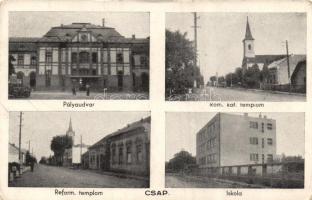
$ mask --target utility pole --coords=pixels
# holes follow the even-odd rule
[[[194,31],[194,44],[195,48],[194,53],[194,63],[196,69],[198,63],[197,62],[198,51],[197,48],[197,30],[199,27],[197,24],[197,20],[201,17],[198,17],[196,12],[193,13],[194,17],[194,27],[193,25]],[[197,85],[197,83],[195,79],[194,81],[194,87],[198,86]],[[199,70],[200,73],[200,66],[198,66]]]
[[[289,88],[289,92],[291,92],[291,80],[290,73],[289,58],[289,53],[288,46],[288,42],[286,39],[286,53],[287,57],[285,58],[287,58],[287,62],[288,74]]]
[[[22,164],[22,160],[21,149],[21,143],[22,129],[22,117],[23,113],[21,112],[20,111],[20,116],[19,131],[19,160],[20,164]]]
[[[82,160],[82,136],[81,134],[80,141],[80,163],[83,163],[81,162]]]
[[[30,140],[28,140],[28,151],[30,154]]]

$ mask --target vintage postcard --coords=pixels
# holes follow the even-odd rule
[[[311,94],[312,74],[311,66],[312,52],[312,3],[308,0],[209,1],[201,0],[105,0],[101,1],[88,0],[76,1],[0,0],[0,177],[0,200],[69,200],[92,199],[96,200],[179,199],[202,200],[312,200],[312,98]]]

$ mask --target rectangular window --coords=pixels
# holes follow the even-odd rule
[[[98,53],[94,52],[92,54],[92,63],[97,63],[97,54]]]
[[[131,146],[128,146],[127,149],[127,163],[130,164],[131,164],[132,160],[131,157],[132,159],[131,150]]]
[[[46,63],[52,63],[52,51],[46,51]]]
[[[256,122],[250,121],[249,125],[251,125],[249,127],[254,129],[258,129],[258,122]]]
[[[130,52],[128,50],[124,50],[123,53],[123,63],[130,63]]]
[[[272,124],[271,123],[267,123],[267,128],[268,130],[272,130],[273,128]]]
[[[258,138],[254,137],[251,137],[250,140],[250,144],[257,145],[258,145]]]
[[[17,63],[19,65],[24,65],[24,55],[22,54],[18,54],[18,58]]]
[[[271,154],[267,154],[267,162],[272,162],[273,160],[273,155]]]
[[[250,155],[250,161],[258,161],[258,154],[253,153],[251,154]]]
[[[140,56],[140,60],[141,66],[142,68],[146,68],[147,66],[147,57],[145,55],[141,55],[143,56]]]
[[[121,64],[123,63],[123,54],[119,52],[116,54],[116,63]]]
[[[77,53],[75,52],[73,52],[71,56],[72,58],[72,63],[77,63]]]
[[[36,56],[31,56],[30,64],[33,66],[36,65]]]
[[[119,147],[119,158],[118,163],[119,165],[123,163],[123,147]]]
[[[268,146],[269,145],[273,145],[273,141],[272,138],[268,138],[267,141]]]
[[[142,149],[142,145],[137,145],[136,149],[137,153],[137,162],[140,163],[142,162],[143,158]]]
[[[261,123],[261,132],[264,132],[264,123]]]

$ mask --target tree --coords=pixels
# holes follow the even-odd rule
[[[41,164],[47,164],[47,158],[43,156],[42,156],[39,162]]]
[[[188,165],[192,165],[196,164],[196,158],[192,156],[189,152],[182,150],[180,152],[176,153],[172,159],[166,164],[166,171],[171,171],[178,172],[184,170]]]
[[[12,62],[16,60],[15,59],[12,55],[9,55],[9,60],[8,58],[9,62],[8,61],[9,65],[9,69],[8,71],[9,73],[9,78],[13,73],[14,75],[15,71],[14,66]]]
[[[264,65],[261,72],[260,81],[263,83],[267,83],[269,78],[270,73],[269,69],[267,65]]]
[[[50,147],[52,151],[53,151],[59,165],[62,165],[63,161],[63,156],[66,148],[71,148],[73,144],[72,138],[70,136],[64,135],[60,135],[62,136],[57,136],[53,137]]]
[[[243,82],[245,87],[250,88],[259,88],[260,86],[260,70],[257,64],[256,64],[251,67],[248,68],[245,73],[243,77]]]
[[[166,96],[170,96],[172,94],[182,94],[186,93],[187,88],[192,88],[194,85],[194,81],[196,80],[198,86],[203,84],[203,77],[200,72],[198,66],[194,66],[194,54],[195,50],[193,44],[193,42],[186,38],[187,33],[183,33],[183,34],[178,31],[173,32],[166,30],[166,75]]]

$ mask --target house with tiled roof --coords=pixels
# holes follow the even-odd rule
[[[17,77],[23,84],[31,87],[37,90],[72,90],[73,87],[80,90],[85,90],[88,83],[91,90],[96,90],[101,91],[105,88],[109,91],[149,91],[149,38],[136,38],[134,34],[131,38],[127,38],[121,35],[115,28],[107,27],[103,22],[102,26],[89,23],[73,23],[68,25],[63,25],[52,27],[46,34],[39,38],[9,38],[9,54],[13,57],[12,61]]]
[[[83,166],[88,168],[97,170],[118,172],[130,174],[141,175],[149,175],[150,139],[150,128],[151,118],[147,117],[127,125],[124,127],[112,133],[107,135],[97,142],[89,147],[88,152],[84,153],[82,159],[84,162]]]

